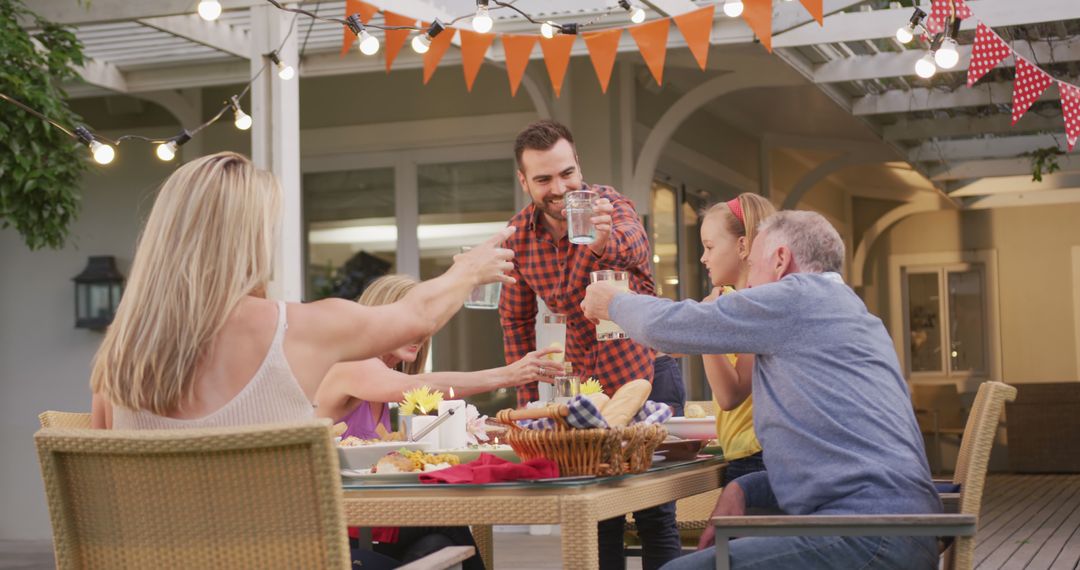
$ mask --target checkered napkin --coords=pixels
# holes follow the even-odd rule
[[[567,422],[571,427],[579,429],[608,428],[608,424],[593,401],[585,396],[578,395],[567,404],[569,412],[567,418]],[[644,423],[648,424],[663,423],[673,415],[672,409],[666,404],[651,401],[647,401],[631,423]],[[542,419],[518,421],[521,428],[537,430],[552,429],[556,426],[553,419],[547,418]]]

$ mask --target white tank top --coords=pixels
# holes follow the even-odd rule
[[[113,429],[174,429],[220,427],[289,422],[309,419],[314,416],[314,408],[299,385],[288,364],[283,349],[284,334],[287,326],[285,301],[278,301],[278,320],[275,335],[265,358],[251,380],[233,399],[217,410],[201,418],[189,419],[176,419],[157,415],[145,410],[134,411],[117,406],[113,408]]]

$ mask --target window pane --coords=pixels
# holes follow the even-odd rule
[[[977,270],[948,272],[950,335],[950,366],[952,371],[985,371],[986,353],[984,299],[981,271]]]
[[[942,371],[940,313],[940,303],[937,273],[913,273],[908,275],[908,314],[910,326],[910,359],[912,372],[925,372]]]
[[[312,300],[333,296],[356,298],[369,281],[381,275],[392,272],[396,261],[397,232],[394,207],[394,168],[375,169],[304,174],[303,181],[304,215],[308,238],[307,299]]]
[[[461,246],[473,246],[487,239],[505,225],[515,213],[514,202],[515,185],[513,159],[500,159],[471,162],[419,165],[418,170],[420,225],[418,229],[421,277],[425,279],[436,277],[448,269]],[[432,339],[431,361],[433,371],[473,371],[504,366],[501,328],[497,310],[463,309]],[[467,398],[483,412],[492,416],[500,409],[515,406],[515,390],[511,388]]]

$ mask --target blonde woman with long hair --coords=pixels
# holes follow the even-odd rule
[[[751,193],[744,193],[729,201],[713,205],[703,215],[700,234],[704,252],[700,260],[707,270],[713,290],[703,302],[713,301],[722,294],[731,294],[745,287],[749,270],[748,259],[759,223],[776,212],[774,206],[764,197]],[[724,475],[724,484],[746,473],[763,470],[762,449],[754,431],[752,419],[751,372],[754,362],[754,355],[702,355],[706,376],[714,395],[717,437],[729,466]]]
[[[271,279],[276,227],[281,211],[281,191],[274,177],[237,153],[224,152],[197,159],[177,169],[162,185],[138,243],[126,290],[115,317],[95,357],[91,378],[93,426],[100,428],[181,428],[270,423],[312,417],[315,392],[333,364],[381,355],[415,339],[431,336],[459,309],[474,285],[499,281],[511,284],[512,252],[498,247],[514,230],[509,227],[478,248],[456,257],[454,264],[444,275],[418,285],[398,303],[369,308],[340,298],[305,304],[275,301],[265,297]]]
[[[376,426],[380,425],[389,430],[389,406],[385,403],[401,400],[404,392],[424,385],[447,393],[452,387],[456,396],[465,396],[538,381],[549,381],[562,370],[562,364],[551,360],[546,355],[561,351],[549,348],[532,352],[511,365],[473,372],[445,372],[421,373],[430,347],[430,336],[400,346],[378,357],[356,362],[339,363],[332,368],[317,391],[317,415],[346,423],[346,435],[353,435],[362,439],[377,438]],[[370,284],[358,300],[362,306],[379,306],[394,303],[406,297],[419,283],[406,275],[390,275],[379,278]]]

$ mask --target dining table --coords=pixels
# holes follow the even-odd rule
[[[726,464],[721,457],[700,456],[694,459],[658,462],[642,473],[603,477],[569,477],[487,484],[423,484],[418,481],[343,478],[345,518],[348,525],[364,528],[394,526],[470,526],[486,568],[495,568],[492,525],[561,525],[561,568],[588,570],[599,568],[597,522],[719,488]]]

